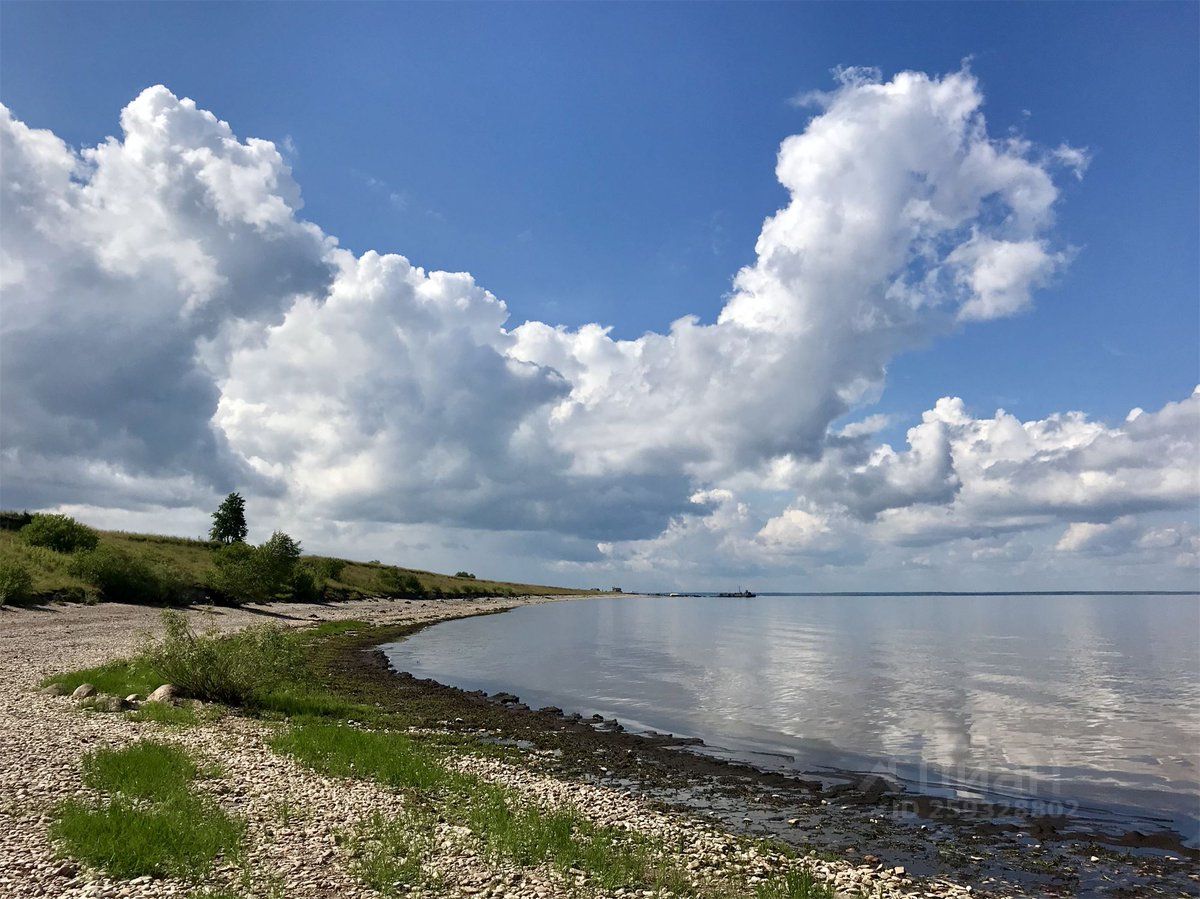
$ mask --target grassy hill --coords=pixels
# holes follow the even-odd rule
[[[455,597],[480,595],[581,594],[589,591],[447,575],[372,562],[360,562],[321,556],[303,555],[299,562],[313,574],[318,590],[327,598],[350,598],[372,596]],[[217,545],[206,541],[159,535],[98,531],[100,549],[113,548],[147,569],[160,573],[184,588],[181,594],[191,600],[206,599],[237,601],[237,597],[223,596],[211,586]],[[78,553],[57,552],[46,547],[28,545],[16,530],[0,530],[0,569],[18,567],[28,572],[30,583],[27,600],[36,601],[53,598],[84,601],[103,599],[121,600],[121,595],[110,596],[79,573]]]

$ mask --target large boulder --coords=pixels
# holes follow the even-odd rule
[[[164,684],[156,688],[147,698],[147,702],[155,702],[172,703],[177,699],[179,691],[174,685],[168,684]]]
[[[89,683],[83,683],[76,688],[71,695],[71,699],[80,700],[89,698],[95,695],[97,691],[95,686]]]

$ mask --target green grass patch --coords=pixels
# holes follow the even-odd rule
[[[376,780],[394,787],[428,790],[446,785],[452,777],[442,765],[438,755],[407,735],[395,732],[367,730],[345,725],[316,722],[301,722],[269,741],[277,751],[293,756],[303,764],[327,774]]]
[[[299,722],[271,740],[272,747],[325,774],[368,779],[416,792],[425,802],[430,816],[435,812],[471,829],[496,856],[527,867],[549,863],[562,870],[577,868],[587,871],[595,884],[603,888],[677,888],[686,883],[681,873],[666,861],[662,847],[644,837],[619,829],[595,825],[576,809],[568,807],[548,810],[522,803],[512,790],[446,769],[440,754],[423,742],[405,734],[320,722]],[[363,877],[369,882],[415,884],[421,867],[420,846],[411,817],[370,821],[359,836],[367,853]]]
[[[236,852],[244,827],[213,803],[191,796],[180,796],[146,807],[121,798],[97,806],[70,799],[59,807],[50,833],[71,856],[118,878],[131,878],[145,875],[193,878],[209,871],[217,857]]]
[[[141,741],[119,750],[103,749],[86,755],[83,760],[83,782],[96,790],[110,794],[120,794],[128,798],[163,801],[186,795],[190,784],[197,776],[197,767],[185,751],[172,745],[151,741]]]
[[[808,871],[792,871],[774,877],[756,886],[755,899],[835,899],[837,894],[833,888],[816,880]]]
[[[166,726],[185,727],[192,727],[200,724],[200,717],[191,705],[174,705],[162,702],[145,702],[137,709],[126,714],[127,718],[134,721],[155,723]]]
[[[131,660],[111,662],[100,666],[66,673],[45,679],[42,685],[61,684],[68,692],[72,692],[83,683],[92,683],[100,693],[122,696],[133,694],[147,695],[165,682],[160,672],[143,656]]]
[[[83,782],[109,797],[93,803],[70,799],[56,807],[50,833],[65,853],[120,879],[147,875],[193,878],[208,872],[219,857],[230,858],[239,853],[245,825],[225,813],[216,803],[191,791],[191,784],[201,771],[183,750],[166,744],[144,741],[119,750],[101,750],[87,755],[83,762]]]
[[[350,871],[360,880],[384,895],[401,895],[416,887],[436,888],[441,884],[428,874],[428,861],[436,850],[432,834],[434,823],[432,816],[417,810],[407,810],[401,814],[389,817],[376,813],[372,818],[358,826],[350,835],[349,844],[351,851]]]
[[[523,803],[513,791],[498,785],[474,779],[460,779],[455,795],[446,803],[446,815],[468,827],[479,836],[495,855],[523,866],[535,866],[548,863],[562,871],[574,868],[586,871],[594,885],[604,889],[668,889],[676,893],[687,888],[687,881],[658,843],[634,832],[594,824],[575,808],[568,806],[548,810]]]

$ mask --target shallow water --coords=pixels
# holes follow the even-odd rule
[[[1020,801],[1039,813],[1064,812],[1146,830],[1170,825],[1194,845],[1200,833],[1200,599],[1195,596],[1013,596],[895,597],[761,596],[755,599],[627,597],[526,606],[505,614],[445,622],[385,648],[396,669],[468,689],[515,692],[525,703],[618,718],[628,729],[652,729],[703,738],[710,749],[762,765],[814,772],[833,769],[887,773],[926,793]]]

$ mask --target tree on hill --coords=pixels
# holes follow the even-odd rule
[[[234,492],[229,494],[212,515],[213,523],[210,533],[210,540],[227,544],[244,542],[248,532],[245,515],[245,501],[238,493]]]

